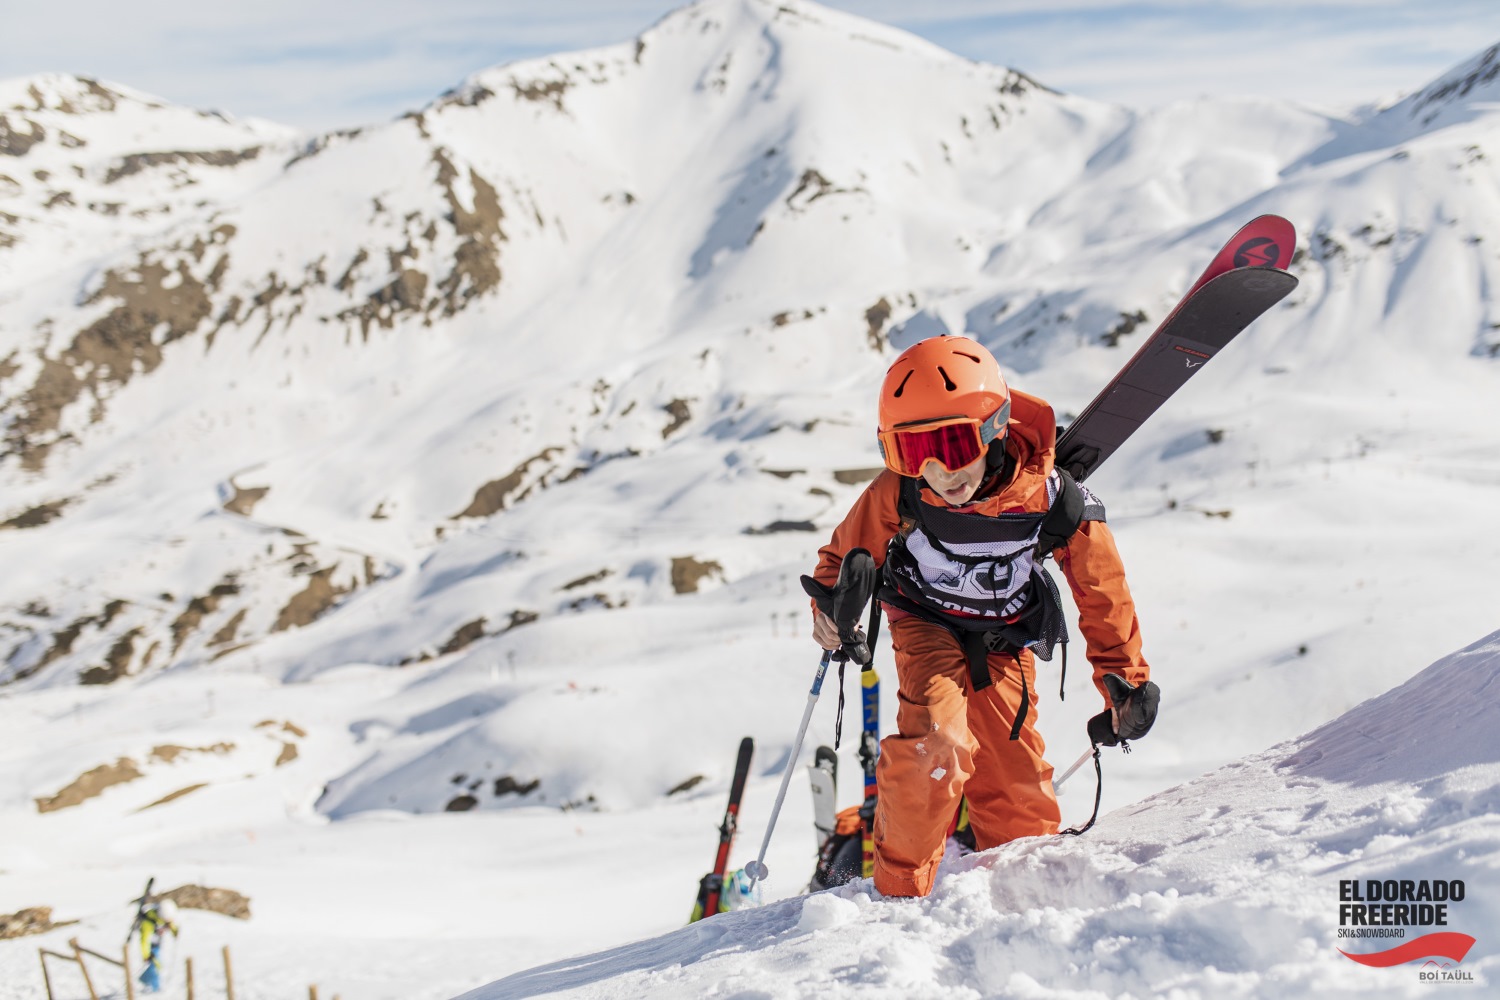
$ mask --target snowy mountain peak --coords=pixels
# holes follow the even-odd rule
[[[599,49],[509,63],[478,72],[430,106],[429,111],[451,104],[470,106],[504,93],[568,115],[570,93],[639,75],[644,67],[657,83],[648,86],[654,100],[666,99],[660,84],[671,82],[674,104],[693,94],[715,96],[724,108],[739,108],[736,98],[752,97],[758,101],[795,108],[809,92],[842,93],[881,79],[900,80],[914,61],[961,74],[999,75],[1012,96],[1043,88],[1020,72],[973,64],[914,35],[803,0],[704,0],[671,12],[631,41]],[[813,74],[833,66],[852,77],[827,88],[825,79],[813,87]]]
[[[260,120],[238,121],[217,113],[190,110],[116,84],[61,73],[0,82],[0,276],[21,286],[59,272],[61,263],[106,254],[139,240],[154,242],[163,228],[276,171],[299,139],[298,131]],[[14,330],[29,323],[13,311],[0,320],[0,329]]]
[[[167,103],[119,84],[107,84],[95,79],[60,73],[46,73],[24,78],[14,78],[0,81],[0,109],[11,112],[56,112],[61,114],[82,116],[115,111],[124,103],[146,108],[163,108]]]
[[[499,635],[473,623],[530,621],[659,600],[723,579],[724,559],[674,550],[660,537],[588,595],[563,594],[565,583],[602,572],[597,564],[549,570],[569,575],[544,602],[522,571],[510,607],[478,611],[436,588],[464,568],[481,579],[526,565],[506,537],[547,530],[540,499],[614,489],[616,470],[694,451],[708,469],[762,461],[753,442],[787,427],[863,426],[778,369],[793,358],[819,381],[851,366],[876,368],[887,348],[886,331],[922,308],[916,289],[974,274],[999,240],[1081,175],[1091,154],[1130,119],[1117,109],[1047,93],[1015,71],[968,63],[900,33],[813,5],[716,0],[675,12],[631,43],[488,69],[416,114],[307,143],[63,77],[11,85],[38,110],[13,112],[22,135],[55,134],[48,118],[93,96],[76,144],[14,151],[27,168],[5,174],[0,242],[5,455],[11,485],[0,521],[33,545],[70,533],[97,515],[123,550],[121,565],[153,564],[163,575],[66,574],[93,580],[90,588],[15,582],[14,607],[45,608],[18,621],[7,677],[103,681],[231,654],[359,603],[352,597],[400,577],[443,608],[408,636],[376,640],[367,657],[381,663],[409,662],[453,647],[454,636]],[[193,551],[226,530],[239,539],[171,569],[125,525],[164,509],[125,514],[148,480],[175,512],[166,520]],[[765,498],[735,531],[806,521],[833,493],[756,479]],[[868,466],[867,441],[836,466]],[[276,399],[266,427],[246,416]],[[710,473],[717,492],[743,473]],[[684,516],[663,498],[655,517]],[[629,530],[605,515],[594,528]]]
[[[150,144],[170,135],[180,143],[215,141],[237,146],[256,141],[288,140],[298,134],[297,130],[258,119],[238,120],[221,112],[190,109],[120,84],[69,74],[51,73],[0,81],[0,156],[26,157],[35,145],[45,148],[50,139],[66,149],[77,149],[95,142],[107,144],[113,154],[150,148]]]
[[[422,110],[379,126],[302,139],[67,77],[6,85],[0,204],[0,563],[0,728],[21,751],[0,757],[0,894],[87,921],[86,944],[119,938],[112,913],[153,874],[253,882],[267,996],[306,992],[308,955],[337,966],[343,997],[448,996],[522,967],[679,925],[710,852],[738,737],[756,738],[741,847],[766,816],[816,656],[797,579],[879,469],[874,391],[895,352],[932,333],[968,334],[992,349],[1015,385],[1074,415],[1109,381],[1239,225],[1269,211],[1295,223],[1297,292],[1238,336],[1089,483],[1106,501],[1165,708],[1159,725],[1105,784],[1106,810],[1176,787],[1184,796],[1102,824],[1111,852],[1041,845],[1006,853],[1014,890],[972,863],[933,904],[886,907],[893,936],[948,921],[972,930],[987,996],[1047,992],[1004,977],[1016,949],[1095,956],[1094,994],[1216,991],[1200,970],[1227,947],[1162,956],[1159,984],[1129,962],[1116,928],[1141,918],[1168,943],[1206,936],[1168,884],[1208,911],[1220,880],[1190,878],[1195,850],[1244,848],[1234,880],[1261,878],[1256,825],[1331,817],[1299,786],[1289,818],[1257,803],[1233,773],[1194,788],[1196,775],[1318,726],[1407,678],[1437,635],[1492,630],[1496,533],[1412,545],[1411,497],[1435,495],[1452,511],[1500,510],[1494,405],[1500,376],[1500,159],[1492,117],[1415,138],[1265,100],[1189,101],[1147,115],[1062,94],[814,4],[716,0],[681,10],[619,45],[486,69]],[[1038,672],[1039,724],[1057,764],[1075,754],[1100,700],[1075,672],[1065,702]],[[792,794],[767,862],[786,894],[811,870],[806,794]],[[856,898],[826,897],[809,910],[769,907],[762,928],[833,940]],[[1253,970],[1319,946],[1315,924],[1299,915],[1236,966]],[[893,944],[891,997],[933,970],[931,938]],[[1385,703],[1334,742],[1379,738],[1426,766]],[[20,964],[35,978],[36,949],[0,941],[0,999]],[[1055,878],[1083,886],[1054,921],[1041,900]],[[831,678],[807,743],[834,742]],[[730,923],[716,917],[671,943],[687,956]],[[1083,778],[1068,788],[1064,815],[1082,820],[1093,797]],[[1188,844],[1159,817],[1224,832]],[[1476,688],[1423,717],[1484,708]],[[1345,989],[1324,976],[1294,977],[1310,997]],[[889,733],[899,686],[888,672],[880,707]],[[953,938],[938,961],[970,962]]]
[[[1420,90],[1382,113],[1377,119],[1414,125],[1418,130],[1428,130],[1493,112],[1500,97],[1500,43],[1456,66]]]

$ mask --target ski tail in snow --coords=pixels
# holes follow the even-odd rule
[[[833,749],[827,746],[819,746],[815,752],[813,763],[809,765],[809,776],[813,805],[813,819],[817,835],[817,841],[820,846],[833,834],[837,809],[837,757]]]
[[[1276,216],[1261,216],[1240,230],[1221,250],[1185,296],[1102,391],[1084,409],[1057,442],[1056,464],[1082,482],[1176,391],[1234,337],[1293,290],[1298,280],[1285,270],[1295,246],[1295,231],[1289,222]]]
[[[729,854],[738,825],[739,808],[748,776],[754,744],[752,738],[746,736],[740,744],[727,807],[719,832],[719,842],[713,868],[700,882],[698,896],[690,919],[690,923],[723,911],[725,878]]]

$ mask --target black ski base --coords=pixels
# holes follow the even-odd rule
[[[1240,267],[1213,278],[1192,293],[1070,425],[1056,444],[1056,464],[1082,482],[1176,391],[1234,337],[1293,290],[1299,282],[1293,275],[1272,267]]]

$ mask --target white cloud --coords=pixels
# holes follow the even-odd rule
[[[914,30],[965,56],[1020,68],[1057,89],[1134,106],[1150,106],[1198,96],[1260,95],[1328,107],[1368,104],[1411,91],[1500,38],[1500,6],[1486,0],[1330,0],[1292,5],[1268,5],[1241,0],[1212,4],[1170,0],[1142,3],[1078,0],[1053,3],[1018,0],[988,4],[966,0],[927,5],[916,12],[886,0],[835,0],[835,6]]]
[[[328,128],[385,119],[420,106],[477,69],[515,59],[628,41],[677,6],[662,0],[555,0],[545,5],[513,0],[433,0],[419,5],[400,0],[265,0],[256,4],[218,5],[186,0],[80,0],[63,8],[27,4],[7,11],[7,34],[26,43],[11,46],[0,65],[0,78],[56,70],[112,79],[181,103],[313,128]],[[1242,0],[1213,4],[1184,0],[1124,3],[1113,0],[936,0],[918,5],[902,0],[830,0],[829,6],[913,31],[966,57],[1019,68],[1055,88],[1136,107],[1205,94],[1257,93],[1324,106],[1365,104],[1413,89],[1500,37],[1500,5],[1485,0],[1336,0],[1277,6]]]

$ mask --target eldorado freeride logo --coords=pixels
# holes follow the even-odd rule
[[[1466,888],[1463,880],[1339,880],[1339,938],[1367,938],[1396,940],[1402,942],[1379,952],[1352,952],[1338,949],[1343,956],[1366,967],[1387,968],[1425,959],[1418,976],[1422,981],[1473,982],[1473,975],[1455,967],[1461,963],[1477,940],[1472,936],[1454,931],[1433,930],[1407,940],[1408,928],[1442,928],[1448,926],[1450,907],[1465,900]]]

